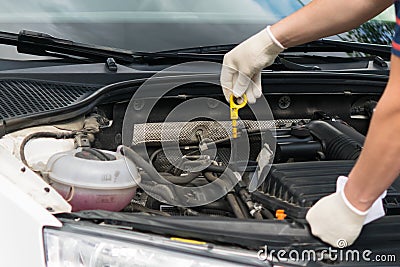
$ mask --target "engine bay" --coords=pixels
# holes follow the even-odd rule
[[[245,155],[238,154],[237,159],[240,177],[235,176],[231,170],[231,138],[229,128],[231,123],[225,114],[219,114],[221,120],[210,120],[205,117],[192,120],[163,121],[171,107],[186,100],[177,98],[164,99],[145,123],[133,123],[134,131],[127,144],[122,135],[124,120],[128,102],[115,102],[98,105],[90,113],[56,125],[29,128],[4,136],[1,145],[8,145],[15,155],[53,187],[72,207],[72,211],[98,210],[120,211],[124,213],[137,213],[161,216],[219,217],[262,220],[289,220],[304,221],[307,210],[322,197],[335,192],[337,176],[348,174],[361,152],[370,117],[378,96],[356,95],[336,109],[335,105],[341,96],[332,95],[330,101],[320,96],[303,96],[272,95],[269,100],[274,116],[272,120],[256,121],[248,110],[244,110],[240,126],[241,136],[249,143],[249,152]],[[174,191],[176,187],[201,188],[214,183],[225,190],[223,195],[203,205],[173,205],[177,200],[187,198],[190,190],[182,195],[178,191]],[[400,189],[395,183],[389,190],[383,201],[387,216],[400,214]],[[140,117],[141,102],[135,102],[136,116]],[[224,176],[228,176],[228,181],[235,181],[231,188],[225,184]],[[330,103],[327,107],[329,113],[318,109],[326,103]],[[144,156],[140,147],[146,147]],[[310,104],[313,97],[318,101]],[[128,155],[131,149],[135,154]]]
[[[275,239],[276,224],[281,226],[289,237],[296,231],[302,231],[302,241],[318,243],[309,232],[304,220],[307,210],[319,199],[335,191],[337,176],[348,174],[360,154],[374,108],[386,84],[387,76],[326,72],[263,72],[264,102],[260,101],[240,110],[239,126],[240,130],[239,147],[243,144],[247,151],[237,153],[237,171],[233,171],[231,127],[228,104],[224,98],[219,85],[197,80],[204,76],[219,82],[219,72],[210,74],[210,69],[180,69],[185,75],[176,72],[157,79],[153,89],[139,98],[134,97],[139,89],[155,73],[98,73],[98,67],[104,72],[104,64],[89,64],[84,74],[56,73],[30,74],[29,78],[24,74],[2,81],[0,140],[1,153],[7,151],[13,158],[12,170],[6,170],[12,182],[59,219],[74,219],[93,215],[97,223],[105,222],[99,219],[100,211],[110,211],[101,215],[110,217],[109,225],[119,216],[125,216],[126,221],[135,221],[138,227],[136,216],[171,222],[183,221],[203,227],[204,234],[216,226],[209,223],[229,221],[236,226],[229,241],[240,246],[248,239],[258,239],[256,245],[264,244],[266,237],[244,236],[245,228],[253,224],[266,223],[273,225],[267,231],[261,226],[258,236],[265,232],[269,239]],[[396,215],[400,214],[400,186],[396,180],[383,200],[388,224],[397,224]],[[203,239],[204,235],[179,231],[179,227],[170,230],[169,235]],[[145,221],[136,229],[161,234],[153,225]],[[181,83],[160,97],[150,109],[155,94],[176,83]],[[209,240],[219,242],[223,239],[219,236]],[[36,188],[29,186],[38,179]],[[178,109],[186,103],[187,110]],[[238,240],[238,231],[243,238]]]

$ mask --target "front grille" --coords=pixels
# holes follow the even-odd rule
[[[95,90],[99,88],[99,86],[76,84],[62,83],[42,81],[26,80],[0,80],[0,119],[6,119],[35,114],[58,109],[66,107],[76,103],[90,95]]]

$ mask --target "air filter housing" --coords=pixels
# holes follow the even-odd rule
[[[271,210],[283,209],[291,218],[304,219],[308,209],[320,199],[336,191],[336,181],[339,176],[349,174],[355,162],[348,160],[340,161],[328,161],[306,162],[273,164],[260,190],[253,193],[252,197],[256,202],[260,202],[267,208]],[[386,198],[383,201],[387,214],[400,214],[400,192],[398,187],[392,185],[388,190]]]

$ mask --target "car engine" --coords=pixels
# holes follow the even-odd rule
[[[212,202],[197,206],[172,205],[152,196],[159,193],[164,200],[181,197],[168,184],[196,188],[217,182],[224,175],[232,175],[233,171],[226,174],[226,168],[230,168],[231,139],[228,132],[230,121],[197,120],[188,122],[152,122],[141,124],[135,124],[135,133],[129,146],[110,145],[112,137],[114,144],[122,144],[122,137],[112,129],[122,122],[111,121],[101,107],[91,114],[64,124],[26,129],[6,136],[1,140],[3,146],[9,145],[23,162],[37,173],[70,203],[73,211],[90,210],[98,209],[131,213],[141,213],[162,216],[190,216],[229,217],[241,219],[253,219],[304,220],[307,210],[319,199],[335,191],[337,176],[348,174],[361,152],[365,136],[337,116],[332,116],[320,111],[314,113],[313,117],[308,119],[284,119],[256,122],[252,120],[244,120],[240,122],[242,132],[246,133],[250,146],[248,158],[243,158],[238,154],[238,166],[241,176],[236,185],[226,194]],[[400,192],[394,183],[383,200],[387,215],[400,213]],[[159,175],[167,184],[163,187],[153,182],[146,188],[155,188],[151,194],[142,188],[144,176]],[[164,142],[178,138],[178,149],[166,146]],[[135,152],[140,145],[145,145],[148,154],[144,157]],[[193,163],[192,167],[197,164],[207,164],[204,168],[194,171],[184,166]],[[260,157],[267,159],[265,165],[260,167]],[[149,158],[145,165],[136,159]],[[187,159],[186,163],[182,165],[182,159]],[[262,144],[269,139],[271,147],[267,143]],[[168,129],[163,137],[163,129]]]
[[[23,173],[26,166],[41,183],[37,192],[25,186],[24,177],[19,178],[20,187],[41,197],[55,190],[65,200],[61,212],[67,211],[65,203],[69,203],[73,211],[102,210],[163,216],[221,217],[262,220],[304,220],[306,212],[319,199],[335,191],[337,176],[349,174],[362,150],[369,122],[381,93],[378,89],[384,87],[385,81],[360,80],[349,76],[348,81],[326,76],[306,79],[302,76],[291,74],[285,79],[271,75],[265,85],[269,89],[263,102],[249,105],[241,110],[238,125],[237,153],[232,153],[231,122],[229,116],[229,107],[221,94],[221,87],[192,81],[201,75],[168,77],[153,80],[153,91],[147,89],[140,98],[134,98],[144,81],[125,81],[101,87],[40,83],[29,81],[20,82],[21,91],[16,91],[7,83],[2,92],[8,94],[2,99],[5,108],[2,115],[6,123],[0,146],[11,153],[16,167],[22,162],[25,166],[7,174],[10,178]],[[387,215],[400,214],[400,184],[396,180],[382,199]],[[172,83],[184,84],[169,91],[150,108],[152,92],[157,94]],[[26,108],[12,102],[13,98],[33,100]],[[53,207],[48,207],[42,197],[42,205],[53,213],[59,212]],[[51,92],[52,103],[45,99],[46,92]],[[35,98],[22,97],[28,92],[35,94]],[[186,112],[177,108],[188,102]],[[55,113],[42,115],[47,110]],[[70,110],[63,115],[62,108]],[[37,114],[28,109],[38,109]],[[211,75],[218,81],[219,75]]]

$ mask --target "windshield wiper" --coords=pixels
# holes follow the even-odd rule
[[[13,33],[0,31],[0,44],[10,45],[17,47],[17,51],[21,53],[40,56],[47,56],[59,58],[86,60],[97,62],[106,62],[107,59],[112,58],[119,63],[149,63],[162,60],[170,60],[172,59],[184,61],[193,60],[198,60],[221,61],[223,56],[219,55],[216,57],[215,55],[209,56],[202,54],[184,54],[156,52],[136,52],[129,50],[75,42],[71,40],[58,38],[52,36],[46,33],[22,30],[18,33]]]
[[[391,46],[365,43],[353,42],[337,40],[324,39],[320,39],[309,43],[291,48],[286,51],[291,52],[347,52],[349,53],[354,52],[358,52],[372,55],[381,57],[385,59],[389,59],[391,55]]]
[[[376,58],[380,58],[385,64],[384,60],[389,60],[391,53],[391,48],[390,46],[362,43],[323,39],[290,48],[286,50],[276,59],[274,64],[268,69],[276,70],[299,71],[317,71],[323,69],[317,65],[305,65],[285,59],[285,53],[298,52],[306,53],[315,52],[331,52],[351,53],[356,52],[374,56],[375,57],[374,62]],[[163,51],[151,53],[136,53],[136,55],[141,56],[141,61],[148,63],[159,64],[163,62],[168,63],[173,62],[178,63],[193,60],[204,60],[218,62],[222,62],[224,54],[234,48],[238,44],[229,44],[225,45],[221,45],[203,46]]]
[[[0,44],[11,45],[17,47],[18,52],[32,55],[56,57],[61,58],[87,60],[97,62],[104,62],[111,57],[118,63],[155,63],[160,64],[160,62],[170,63],[170,61],[179,62],[202,60],[221,62],[225,53],[234,48],[238,44],[204,46],[172,50],[156,52],[139,52],[116,48],[80,43],[65,39],[57,38],[45,33],[23,30],[18,33],[0,32]],[[284,52],[359,52],[379,56],[385,59],[389,59],[391,54],[391,47],[389,46],[361,43],[321,39],[307,44],[294,47],[287,50]],[[276,62],[289,70],[301,70],[318,69],[318,67],[309,67],[285,60]]]
[[[18,33],[20,34],[5,32],[0,32],[0,44],[15,46],[18,52],[32,55],[45,56],[49,56],[53,57],[75,59],[74,57],[104,62],[109,58],[114,58],[115,61],[122,63],[132,63],[137,61],[137,59],[132,51],[95,45],[80,43],[65,39],[56,38],[45,33],[35,32],[23,30]]]
[[[386,45],[381,45],[346,41],[325,39],[322,39],[287,49],[285,52],[347,52],[345,53],[358,52],[378,56],[389,59],[391,54],[391,47]],[[170,56],[183,57],[187,56],[192,57],[196,55],[219,56],[233,49],[238,44],[228,44],[224,45],[201,46],[189,48],[170,50],[162,51],[154,53],[154,54],[162,56]]]
[[[139,62],[145,63],[143,62],[150,63],[159,64],[164,62],[167,63],[171,63],[172,60],[175,63],[179,63],[186,62],[191,60],[196,61],[202,60],[203,61],[210,61],[220,63],[222,63],[223,57],[227,51],[222,51],[218,54],[187,53],[185,52],[182,53],[178,52],[152,52],[154,53],[138,52],[134,54],[141,57]],[[312,70],[321,70],[321,68],[317,66],[309,66],[293,62],[285,59],[281,57],[277,57],[271,69],[278,70],[303,71]],[[226,46],[227,49],[233,46]]]

